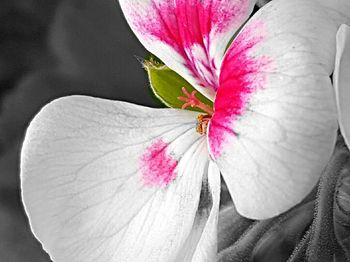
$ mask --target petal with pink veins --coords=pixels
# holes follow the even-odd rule
[[[245,21],[252,11],[256,0],[210,0],[206,1],[196,0],[177,0],[173,1],[157,0],[119,0],[122,9],[126,18],[134,32],[145,47],[152,53],[159,57],[165,64],[178,73],[193,85],[199,91],[209,98],[213,100],[218,86],[218,77],[220,65],[227,45],[234,34]]]
[[[214,114],[208,128],[208,139],[211,155],[216,161],[223,175],[238,211],[241,215],[255,219],[265,219],[282,213],[301,201],[315,185],[333,150],[337,131],[336,109],[330,76],[334,68],[335,46],[335,35],[340,24],[350,22],[350,1],[340,0],[329,3],[325,0],[275,0],[260,9],[246,25],[231,45],[223,60],[218,90],[214,106]]]
[[[340,28],[337,34],[337,50],[335,66],[335,70],[333,76],[334,84],[335,88],[337,105],[338,111],[338,119],[341,131],[341,132],[349,149],[350,147],[350,27],[344,24]]]
[[[22,196],[33,232],[54,261],[59,262],[74,261],[78,262],[107,261],[174,261],[195,227],[204,228],[202,235],[206,234],[206,224],[214,224],[217,213],[217,195],[212,192],[218,190],[216,181],[210,192],[213,196],[213,217],[196,213],[199,206],[203,178],[211,174],[218,176],[220,174],[210,171],[206,140],[195,132],[196,113],[187,111],[168,109],[152,109],[127,103],[81,96],[73,96],[56,100],[43,108],[31,123],[27,131],[21,155],[21,166]]]

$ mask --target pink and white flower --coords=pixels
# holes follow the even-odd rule
[[[335,100],[330,76],[334,67],[336,32],[341,24],[350,23],[350,2],[346,0],[275,0],[261,9],[247,22],[226,51],[229,41],[250,15],[255,1],[251,0],[119,0],[120,4],[131,27],[145,47],[187,80],[199,91],[214,101],[214,108],[209,108],[196,99],[194,94],[184,94],[185,107],[189,105],[203,108],[209,113],[197,123],[198,113],[174,109],[152,109],[128,103],[81,96],[71,96],[56,100],[42,109],[29,126],[23,146],[21,160],[22,195],[33,232],[54,261],[215,261],[221,172],[238,211],[247,218],[264,219],[278,215],[300,202],[315,185],[333,150],[338,126]]]

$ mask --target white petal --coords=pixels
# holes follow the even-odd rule
[[[195,262],[211,262],[216,260],[217,250],[217,235],[218,219],[220,199],[220,190],[221,186],[220,181],[220,172],[215,163],[211,162],[209,164],[207,179],[203,183],[201,197],[194,225],[191,233],[184,245],[179,255],[175,261],[180,261],[184,262],[188,261]]]
[[[329,1],[321,0],[276,0],[268,4],[258,11],[242,30],[228,50],[222,64],[219,87],[214,104],[215,112],[210,123],[208,133],[211,155],[216,159],[239,213],[252,219],[265,219],[279,214],[287,210],[302,200],[316,184],[321,173],[329,159],[334,147],[337,129],[334,95],[330,77],[334,67],[335,47],[335,37],[339,24],[350,22],[350,1],[346,0]]]
[[[29,126],[22,150],[21,165],[22,193],[25,206],[33,231],[53,260],[58,262],[76,261],[173,261],[191,232],[199,202],[203,174],[207,173],[209,162],[206,142],[195,131],[196,114],[191,112],[165,109],[152,109],[121,102],[78,96],[60,98],[42,109]]]
[[[134,32],[145,47],[152,53],[159,57],[165,64],[178,73],[193,85],[197,89],[209,98],[213,100],[218,84],[218,74],[222,58],[228,43],[236,31],[248,17],[252,10],[256,0],[212,0],[208,1],[190,0],[177,0],[173,1],[159,0],[119,0],[121,6],[125,16]]]
[[[341,132],[349,149],[350,147],[350,27],[344,24],[343,24],[338,31],[337,36],[337,51],[336,55],[335,68],[333,76],[333,81],[335,89],[336,94],[336,98],[338,110],[338,119],[341,131]]]

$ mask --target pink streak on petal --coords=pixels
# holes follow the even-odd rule
[[[266,30],[264,22],[257,21],[247,26],[238,36],[233,42],[226,55],[222,64],[220,79],[220,86],[217,93],[214,104],[214,114],[210,122],[208,135],[209,137],[209,145],[212,157],[215,159],[219,158],[221,154],[229,136],[239,136],[234,130],[234,124],[244,113],[249,103],[249,100],[255,92],[266,87],[267,83],[267,74],[265,72],[272,68],[272,58],[265,56],[254,57],[252,53],[258,48],[259,44],[263,42],[266,38]]]
[[[136,10],[132,15],[133,22],[136,26],[137,30],[144,36],[157,39],[170,46],[178,52],[185,59],[185,65],[191,72],[198,81],[200,86],[217,90],[218,82],[217,67],[210,53],[211,38],[213,35],[222,33],[229,31],[230,27],[242,21],[245,16],[250,5],[250,1],[241,1],[238,5],[235,1],[227,0],[220,1],[216,0],[208,1],[192,0],[158,1],[152,0],[147,16],[138,14]]]
[[[145,185],[163,187],[167,185],[176,178],[176,174],[175,170],[179,162],[171,157],[167,152],[168,147],[169,145],[160,139],[154,142],[147,148],[142,156],[141,155],[140,162],[142,180]]]

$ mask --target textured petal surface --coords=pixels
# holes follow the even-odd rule
[[[178,73],[188,81],[203,94],[212,99],[218,86],[218,73],[224,52],[229,41],[237,30],[247,18],[251,12],[254,6],[255,0],[210,0],[206,1],[194,0],[177,0],[173,1],[157,0],[119,0],[124,13],[131,27],[139,39],[148,50],[160,58],[165,64]]]
[[[53,260],[58,262],[77,261],[173,261],[188,237],[195,222],[200,196],[203,175],[207,176],[209,162],[206,141],[195,132],[195,113],[165,109],[152,109],[127,103],[80,96],[57,99],[41,110],[29,126],[22,150],[21,165],[22,193],[25,206],[33,231]]]
[[[335,36],[340,24],[349,22],[350,14],[350,2],[346,0],[331,1],[319,0],[275,0],[260,9],[247,24],[231,45],[223,61],[220,79],[220,84],[214,105],[215,113],[210,124],[208,134],[211,154],[216,160],[231,193],[238,211],[249,218],[262,219],[274,216],[285,211],[302,200],[315,185],[332,152],[335,142],[337,126],[336,119],[336,109],[330,76],[334,68],[335,46]]]
[[[335,90],[336,94],[336,98],[338,110],[338,118],[341,131],[347,145],[350,149],[350,27],[346,25],[342,25],[339,30],[337,36],[337,50],[335,66],[335,70],[333,76]]]

